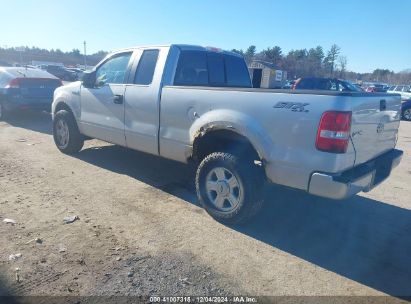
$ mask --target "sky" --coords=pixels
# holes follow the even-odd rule
[[[0,20],[0,47],[30,46],[67,51],[77,48],[83,52],[83,41],[87,41],[87,53],[92,53],[102,50],[108,51],[138,45],[179,43],[218,47],[225,49],[245,49],[250,45],[256,45],[257,51],[277,45],[281,47],[285,53],[293,49],[309,48],[321,45],[326,51],[334,43],[340,46],[342,54],[347,57],[349,70],[360,72],[370,72],[377,68],[386,68],[397,72],[411,67],[411,0],[345,0],[341,1],[311,0],[260,0],[256,1],[234,0],[142,0],[72,0],[68,1],[48,0],[0,0],[0,8],[2,12]]]

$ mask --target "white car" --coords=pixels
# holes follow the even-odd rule
[[[388,89],[387,93],[393,93],[400,94],[403,101],[411,101],[411,86],[409,85],[396,85],[398,86],[393,86]]]

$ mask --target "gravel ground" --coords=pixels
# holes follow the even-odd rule
[[[88,141],[82,152],[75,156],[66,156],[56,149],[52,140],[50,116],[43,114],[26,114],[0,123],[0,294],[23,295],[107,295],[171,295],[336,296],[376,296],[380,295],[411,296],[411,123],[402,122],[398,146],[405,151],[402,163],[380,187],[367,194],[362,194],[345,201],[332,201],[289,190],[273,187],[266,191],[266,205],[261,215],[245,227],[227,227],[211,219],[198,204],[193,189],[193,174],[189,168],[183,165],[95,140]],[[74,222],[64,225],[63,218],[76,215],[80,218]],[[21,257],[10,262],[9,255],[21,253]],[[14,219],[16,224],[7,224],[2,221],[6,218]],[[19,282],[16,281],[16,268],[19,268]]]

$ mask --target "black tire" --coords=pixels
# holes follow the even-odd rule
[[[263,199],[264,179],[259,168],[252,163],[232,154],[223,152],[215,152],[206,157],[197,168],[196,177],[196,187],[197,195],[203,207],[214,219],[225,224],[232,225],[243,224],[256,215],[263,205]],[[215,170],[220,170],[223,168],[226,176],[231,180],[230,175],[234,175],[238,184],[238,196],[237,205],[233,208],[229,210],[221,210],[225,208],[223,206],[220,210],[210,198],[215,191],[215,203],[217,200],[217,196],[221,194],[222,196],[231,194],[224,194],[225,191],[220,187],[218,191],[211,190],[207,189],[210,176],[213,176]],[[224,199],[223,205],[232,205],[228,199]],[[228,191],[231,192],[231,187],[227,182]],[[220,184],[220,180],[212,183]]]
[[[53,122],[53,135],[54,141],[58,149],[62,152],[66,154],[73,154],[79,152],[82,148],[84,144],[84,139],[79,130],[75,119],[72,113],[65,110],[60,110],[55,114]],[[68,137],[67,140],[63,141],[59,133],[60,124],[66,124],[68,133]]]
[[[407,121],[411,121],[411,107],[406,107],[408,108],[404,108],[402,111],[402,119]]]

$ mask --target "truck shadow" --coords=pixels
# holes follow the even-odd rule
[[[14,113],[7,117],[5,121],[12,126],[26,129],[45,134],[52,135],[52,125],[51,114],[44,112],[36,112],[26,111],[21,113]]]
[[[242,227],[229,227],[232,229],[340,275],[385,293],[395,296],[411,296],[411,211],[383,202],[359,196],[343,201],[335,201],[313,197],[301,192],[293,191],[279,187],[271,187],[265,192],[266,203],[264,210],[252,223]],[[127,175],[150,185],[161,189],[190,203],[198,205],[194,190],[193,179],[194,173],[187,166],[153,156],[129,150],[116,146],[106,146],[82,150],[76,157],[87,162],[114,172]]]
[[[13,296],[12,293],[13,292],[9,289],[9,285],[5,279],[0,275],[0,303],[15,304],[21,303],[18,299],[18,298]]]

